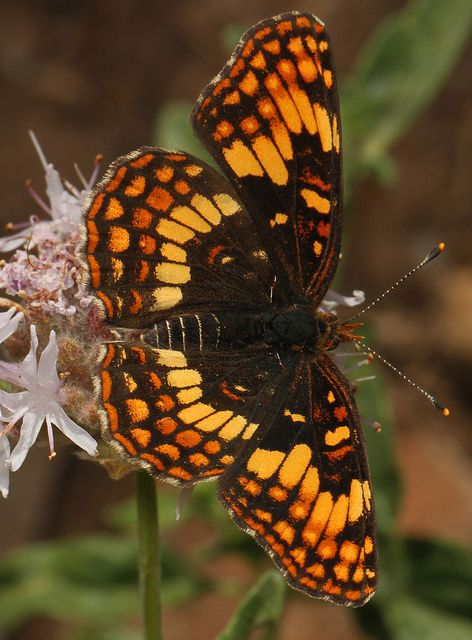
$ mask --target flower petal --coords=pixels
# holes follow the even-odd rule
[[[45,417],[44,413],[36,413],[32,411],[28,411],[24,416],[19,439],[11,454],[10,460],[11,462],[11,470],[14,471],[18,470],[22,464],[30,448],[35,442],[37,438]]]
[[[7,498],[9,491],[9,474],[10,470],[9,468],[10,446],[8,438],[5,436],[0,436],[0,491],[3,497],[3,498]]]
[[[37,359],[36,354],[38,345],[38,341],[36,327],[33,323],[30,327],[30,349],[28,354],[20,365],[20,373],[25,382],[24,386],[35,382],[37,375]]]
[[[57,358],[59,351],[55,332],[51,330],[48,344],[44,349],[40,357],[37,374],[38,374],[38,378],[42,385],[58,388],[61,384],[57,373]]]
[[[20,312],[15,315],[16,311],[15,307],[12,307],[5,312],[0,313],[0,343],[7,339],[11,335],[15,332],[18,327],[19,323],[24,316],[23,312]]]
[[[91,456],[97,456],[97,442],[87,431],[75,423],[58,404],[54,412],[48,412],[52,423],[56,425],[64,434],[78,446],[87,452]]]

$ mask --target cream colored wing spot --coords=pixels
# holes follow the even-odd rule
[[[183,409],[177,414],[180,420],[181,420],[186,424],[192,424],[210,415],[211,414],[215,413],[215,409],[210,405],[204,403],[195,403]]]
[[[154,301],[150,307],[150,311],[155,311],[172,308],[182,300],[183,296],[181,289],[178,287],[164,286],[155,288],[152,292],[152,297]]]
[[[180,404],[187,404],[192,403],[201,398],[202,394],[202,389],[197,386],[192,387],[183,389],[177,393],[177,399]]]
[[[247,462],[247,470],[254,473],[261,479],[267,479],[274,475],[285,457],[284,453],[279,451],[275,451],[258,448],[256,449]]]
[[[232,411],[226,410],[228,411],[216,411],[207,417],[199,421],[194,424],[195,428],[197,428],[202,431],[209,432],[214,431],[218,429],[230,419],[234,414]]]
[[[223,154],[227,162],[238,177],[242,177],[250,175],[262,177],[264,174],[264,170],[257,159],[252,152],[240,139],[234,141],[230,147],[223,148]]]
[[[157,264],[154,270],[156,279],[164,283],[173,284],[184,284],[190,281],[191,277],[190,268],[186,265],[164,262]]]
[[[267,173],[272,182],[279,185],[287,185],[289,174],[284,162],[279,153],[277,148],[271,140],[265,136],[257,136],[252,142],[252,146],[257,157]]]
[[[304,199],[308,207],[316,209],[319,213],[324,214],[328,214],[331,208],[331,204],[329,200],[320,196],[316,191],[306,188],[300,189],[300,194]]]
[[[211,226],[199,215],[192,209],[185,206],[176,206],[170,213],[170,217],[198,232],[207,233],[211,231]]]
[[[156,230],[158,234],[178,244],[184,244],[190,240],[195,236],[195,232],[193,230],[178,223],[167,219],[161,219],[157,225]]]
[[[338,498],[334,506],[326,527],[325,534],[328,537],[336,537],[345,527],[348,514],[349,500],[346,495],[342,494]]]
[[[292,413],[289,409],[285,409],[284,412],[284,416],[290,417],[292,421],[293,422],[306,422],[306,418],[303,414]]]
[[[293,447],[293,448],[287,456],[279,470],[279,481],[285,488],[292,489],[298,484],[305,473],[311,461],[312,453],[311,448],[304,444],[300,444]]]
[[[220,431],[219,430],[218,436],[224,440],[228,441],[233,439],[239,435],[243,429],[247,424],[247,420],[241,416],[236,416],[228,421]]]
[[[193,387],[201,384],[202,380],[200,373],[196,370],[190,369],[182,369],[178,370],[174,370],[167,373],[167,381],[169,385],[175,387],[180,388]]]
[[[252,437],[257,429],[258,429],[259,425],[258,423],[250,423],[243,432],[242,437],[245,440],[252,438]]]
[[[209,199],[202,195],[197,194],[193,196],[191,201],[191,205],[198,211],[200,215],[213,225],[218,225],[221,220],[221,215],[217,208],[213,204]]]
[[[273,228],[277,225],[285,225],[288,220],[288,215],[283,213],[276,213],[274,217],[275,218],[270,219],[269,222],[270,226]]]
[[[348,519],[350,523],[356,522],[360,517],[363,511],[363,495],[362,486],[359,480],[353,479],[351,482],[351,486],[349,500],[349,508]]]
[[[326,432],[325,437],[325,444],[329,446],[334,446],[338,444],[342,441],[350,438],[350,430],[348,426],[344,425],[338,427],[332,431],[330,430]]]
[[[221,193],[213,195],[213,199],[221,213],[226,216],[230,216],[236,214],[241,208],[237,201],[236,201],[229,195],[225,193]]]
[[[161,255],[165,258],[169,260],[174,262],[185,263],[187,260],[187,254],[185,250],[170,242],[164,242],[161,246],[160,251]]]
[[[329,115],[326,109],[318,103],[314,103],[313,109],[317,124],[322,148],[324,152],[328,152],[332,150],[333,146],[333,138],[331,125]]]
[[[174,350],[162,349],[156,349],[158,356],[158,364],[170,368],[183,368],[188,366],[187,360],[183,353],[179,351]]]

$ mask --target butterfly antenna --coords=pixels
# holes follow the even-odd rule
[[[447,406],[404,374],[396,367],[373,349],[363,342],[355,340],[357,344],[369,352],[373,356],[387,366],[401,378],[416,389],[428,399],[434,406],[437,409],[445,416],[450,416],[450,411]]]
[[[345,321],[348,323],[358,318],[380,302],[384,298],[414,274],[442,253],[445,248],[445,243],[441,242],[431,251],[426,255],[420,263],[406,273],[391,286],[368,305],[356,314]]]

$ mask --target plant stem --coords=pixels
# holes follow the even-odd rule
[[[139,471],[137,475],[137,507],[139,555],[138,559],[144,630],[144,640],[162,640],[160,591],[161,581],[161,573],[159,543],[158,514],[157,493],[154,479],[145,472]]]

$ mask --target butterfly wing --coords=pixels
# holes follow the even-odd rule
[[[108,321],[119,326],[144,327],[174,311],[243,307],[248,310],[260,307],[269,300],[274,273],[247,213],[231,187],[219,174],[204,163],[186,153],[176,153],[154,148],[144,148],[117,159],[93,192],[84,213],[85,227],[84,255],[91,287],[101,303]]]
[[[375,592],[377,570],[374,517],[368,468],[363,435],[357,410],[347,381],[331,360],[323,353],[314,360],[301,360],[290,389],[275,418],[272,426],[259,440],[256,449],[250,450],[220,479],[220,497],[238,525],[253,536],[266,549],[292,586],[310,595],[345,605],[359,606],[365,603]]]
[[[196,131],[232,182],[237,192],[249,211],[276,271],[280,292],[288,287],[295,299],[304,294],[311,294],[316,305],[321,301],[334,274],[340,250],[341,180],[340,127],[338,101],[327,33],[322,22],[312,14],[293,12],[260,22],[245,34],[225,67],[200,95],[193,113],[193,123]]]
[[[285,394],[296,356],[291,356],[281,368],[276,356],[263,347],[230,352],[209,350],[202,351],[190,349],[185,352],[153,348],[145,344],[107,343],[102,348],[100,371],[97,381],[98,392],[102,408],[103,437],[113,444],[124,457],[147,468],[157,478],[179,484],[192,484],[221,474],[232,465],[239,454],[269,428],[274,405],[278,406]]]

